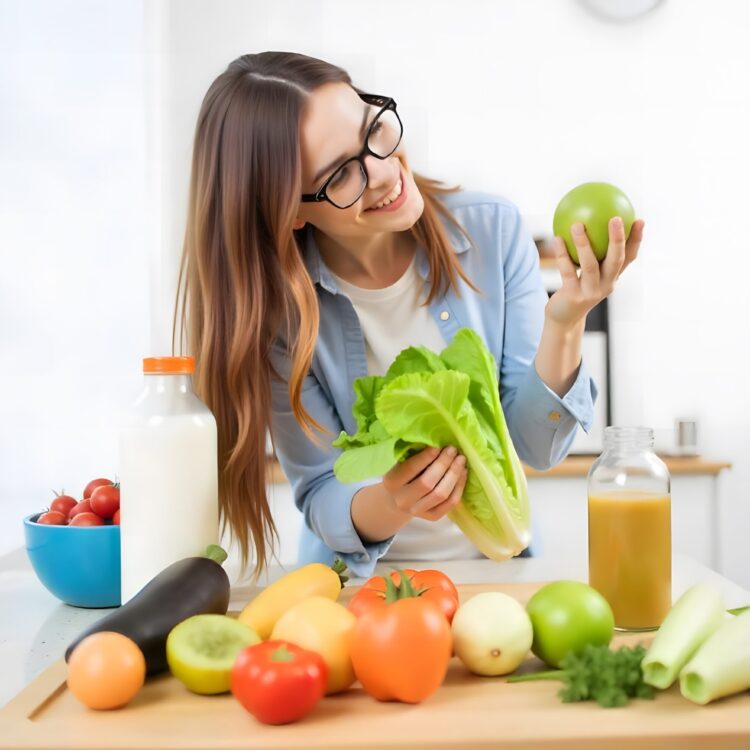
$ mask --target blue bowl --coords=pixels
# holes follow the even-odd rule
[[[41,513],[35,513],[24,518],[26,549],[33,568],[41,583],[56,597],[67,604],[79,607],[92,608],[116,607],[121,605],[120,570],[120,525],[107,525],[91,527],[64,526],[34,523]]]

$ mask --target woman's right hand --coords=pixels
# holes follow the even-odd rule
[[[429,447],[423,450],[393,468],[383,477],[382,484],[389,493],[397,510],[410,516],[432,521],[438,521],[460,502],[467,478],[466,459],[452,445],[442,449]]]

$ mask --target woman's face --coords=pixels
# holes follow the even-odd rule
[[[422,214],[424,204],[407,161],[402,141],[394,153],[382,160],[368,154],[364,157],[368,178],[364,193],[354,204],[345,209],[338,208],[327,201],[312,203],[300,203],[295,229],[301,228],[308,222],[324,233],[334,238],[366,238],[378,233],[403,231],[412,227]],[[359,153],[363,147],[365,132],[380,110],[378,106],[365,103],[349,85],[344,83],[330,83],[320,87],[312,93],[301,122],[302,193],[315,193],[342,163]],[[393,205],[377,207],[390,198]],[[398,197],[399,189],[405,194]]]

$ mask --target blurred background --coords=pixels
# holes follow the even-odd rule
[[[747,308],[750,280],[746,219],[750,212],[750,5],[740,0],[468,0],[383,0],[376,4],[343,0],[143,0],[0,0],[0,554],[23,545],[21,518],[50,504],[53,489],[79,495],[89,478],[117,475],[117,421],[142,388],[141,358],[170,352],[171,323],[184,221],[192,136],[201,99],[213,79],[239,54],[269,49],[298,51],[326,59],[348,69],[358,87],[395,97],[405,125],[405,137],[414,169],[452,184],[503,195],[516,203],[541,247],[551,232],[552,215],[560,196],[582,181],[610,181],[626,191],[647,227],[639,261],[626,272],[609,302],[607,327],[611,422],[652,426],[663,452],[673,452],[675,419],[696,420],[699,455],[732,468],[675,479],[673,499],[676,516],[675,547],[706,562],[746,587],[750,585],[750,555],[744,534],[750,526],[750,467]],[[551,554],[585,544],[585,479],[533,479],[532,510],[547,517],[543,546]],[[293,562],[299,520],[283,481],[272,488],[283,537],[280,560]]]

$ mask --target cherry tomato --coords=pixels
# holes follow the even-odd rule
[[[144,683],[146,672],[146,662],[142,652],[135,642],[120,633],[103,631],[91,635],[83,639],[71,653],[68,663],[68,687],[75,697],[85,705],[93,709],[113,709],[125,705],[136,695]]]
[[[102,486],[112,485],[114,483],[110,480],[105,478],[98,478],[90,481],[86,486],[83,493],[83,499],[89,498],[97,487]]]
[[[295,721],[309,713],[323,696],[327,686],[328,670],[323,658],[318,654],[282,640],[270,640],[244,648],[238,656],[232,669],[231,688],[233,695],[258,720],[267,724],[283,724]]]
[[[68,521],[72,520],[72,518],[80,513],[87,512],[92,512],[89,499],[84,499],[71,508],[68,514]]]
[[[67,518],[70,511],[78,502],[76,499],[71,496],[63,494],[60,494],[50,503],[50,511],[57,511],[63,514]]]
[[[437,605],[450,624],[459,605],[458,591],[450,578],[440,571],[436,570],[415,571],[411,568],[403,571],[394,571],[389,574],[395,584],[399,584],[402,572],[409,580],[414,590],[423,598],[431,601]],[[384,576],[376,576],[369,579],[352,598],[347,606],[355,615],[359,616],[366,611],[385,602],[386,583]]]
[[[62,512],[51,510],[42,514],[37,518],[36,523],[54,525],[65,525],[67,522],[67,518]]]
[[[120,492],[119,485],[100,485],[93,491],[89,499],[91,510],[103,518],[107,519],[112,517],[120,504]]]
[[[120,508],[118,508],[115,512],[112,518],[112,523],[115,525],[120,525]]]
[[[99,526],[104,525],[104,521],[98,514],[91,512],[77,513],[70,521],[69,526]]]

